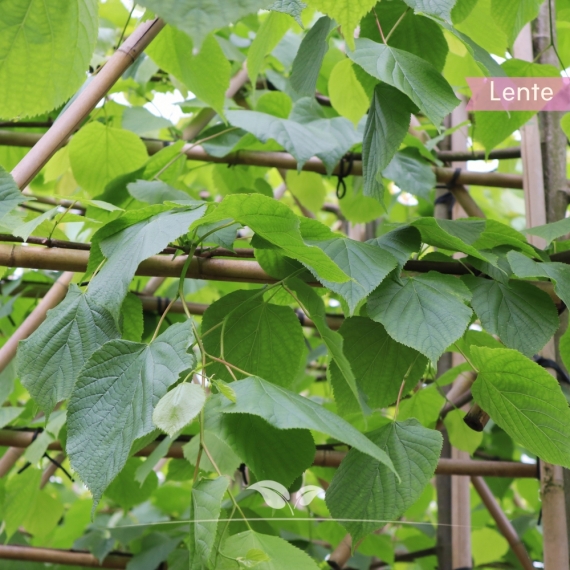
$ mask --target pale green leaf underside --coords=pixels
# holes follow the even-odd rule
[[[345,421],[323,407],[308,399],[258,378],[251,377],[234,383],[232,387],[236,394],[237,401],[234,405],[226,399],[222,411],[226,413],[245,413],[257,415],[263,418],[278,429],[302,428],[315,430],[346,443],[367,454],[393,469],[392,463],[387,454],[375,445],[357,430]]]
[[[419,497],[433,475],[440,455],[443,440],[439,432],[423,427],[416,419],[410,419],[403,422],[392,422],[367,435],[390,456],[397,470],[401,475],[401,483],[387,467],[356,450],[350,450],[336,472],[326,494],[326,501],[332,515],[339,519],[355,519],[350,521],[343,520],[342,523],[351,534],[355,542],[375,530],[384,526],[387,522],[397,520]]]
[[[107,309],[82,293],[76,285],[72,284],[66,297],[58,306],[47,313],[47,318],[31,336],[20,342],[18,350],[18,367],[21,380],[41,409],[48,415],[57,403],[69,397],[81,369],[92,353],[106,342],[120,336],[113,318]]]
[[[192,366],[195,358],[185,352],[193,340],[190,321],[171,326],[150,345],[119,340],[109,341],[94,353],[86,363],[77,380],[68,408],[68,429],[67,450],[72,466],[92,493],[96,505],[105,489],[124,466],[134,441],[152,432],[155,428],[152,419],[153,410],[168,388],[177,380],[180,373]]]
[[[98,24],[96,0],[79,0],[63,2],[56,0],[4,0],[0,13],[0,118],[10,119],[40,115],[62,105],[83,84],[97,38]]]
[[[203,388],[200,385],[184,382],[165,394],[158,403],[154,411],[152,418],[155,425],[172,437],[188,424],[199,414],[206,401],[206,395]]]
[[[506,349],[491,349],[484,347],[471,347],[473,364],[478,368],[478,377],[472,387],[472,392],[475,400],[491,417],[500,426],[516,441],[545,461],[570,468],[570,450],[568,444],[570,437],[570,409],[556,379],[543,368],[522,355],[518,351]]]

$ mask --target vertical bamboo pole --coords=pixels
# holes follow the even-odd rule
[[[60,115],[56,121],[12,171],[12,175],[19,188],[23,190],[94,108],[100,100],[157,35],[164,26],[164,22],[158,18],[143,23],[131,34],[93,78],[91,82],[80,92],[64,113]],[[4,370],[16,353],[18,342],[26,338],[39,327],[45,319],[47,311],[57,305],[65,296],[67,288],[73,277],[73,272],[65,272],[56,282],[42,300],[7,342],[0,349],[0,372]],[[7,473],[20,457],[20,451],[10,447],[0,461],[0,477]]]

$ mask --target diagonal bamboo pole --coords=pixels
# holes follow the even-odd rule
[[[471,477],[471,482],[495,521],[499,529],[508,542],[524,570],[533,570],[534,566],[525,547],[511,523],[503,511],[483,478],[479,476]]]

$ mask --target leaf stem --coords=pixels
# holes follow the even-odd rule
[[[377,14],[375,9],[373,9],[374,16],[382,39],[384,44],[388,43],[385,37]]]
[[[387,43],[393,33],[402,21],[407,14],[410,9],[409,6],[402,14],[393,26],[386,37],[384,43]]]
[[[177,300],[178,294],[174,296],[174,297],[170,302],[164,311],[161,316],[158,324],[151,339],[151,343],[155,340],[157,336],[167,314],[174,303]]]

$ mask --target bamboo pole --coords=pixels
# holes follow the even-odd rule
[[[503,535],[508,542],[524,570],[534,570],[533,564],[525,548],[516,531],[502,510],[488,486],[480,476],[471,477],[471,482]]]
[[[110,554],[100,563],[98,559],[90,553],[56,549],[25,546],[13,545],[0,545],[0,559],[9,560],[57,564],[61,565],[113,569],[125,569],[132,558],[131,555]]]
[[[50,478],[54,475],[58,468],[57,464],[61,465],[66,457],[64,452],[60,452],[53,461],[50,461],[48,465],[42,474],[40,485],[40,489],[43,489],[49,482]]]
[[[290,153],[275,151],[253,151],[243,150],[229,154],[224,157],[216,157],[209,155],[202,146],[187,144],[182,150],[189,160],[221,164],[258,166],[272,168],[281,168],[287,170],[297,170],[297,161]],[[518,189],[523,189],[523,177],[518,175],[493,172],[487,173],[474,172],[463,170],[456,181],[458,185],[474,185]],[[15,133],[0,131],[0,145],[18,146],[29,147],[39,140],[40,135],[33,133]],[[319,173],[326,174],[326,168],[323,162],[317,158],[311,158],[303,165],[302,170]],[[454,170],[450,168],[433,166],[437,181],[441,183],[449,183],[454,175]],[[148,151],[152,156],[166,145],[161,141],[144,141]],[[362,161],[354,161],[351,175],[362,176]],[[333,174],[338,175],[339,171],[338,166],[334,169]],[[67,139],[69,135],[63,138],[62,145]]]
[[[487,476],[517,478],[537,478],[537,465],[517,462],[501,461],[440,459],[435,474],[474,476]],[[34,431],[15,430],[3,429],[0,433],[0,446],[7,446],[24,449],[31,445],[34,435]],[[346,455],[346,452],[326,449],[317,449],[314,460],[313,465],[324,467],[338,467]],[[183,447],[187,441],[174,441],[164,457],[179,459],[184,458]],[[136,456],[145,457],[151,454],[161,441],[155,441],[137,452]],[[52,441],[48,446],[48,450],[63,451],[60,441]]]

